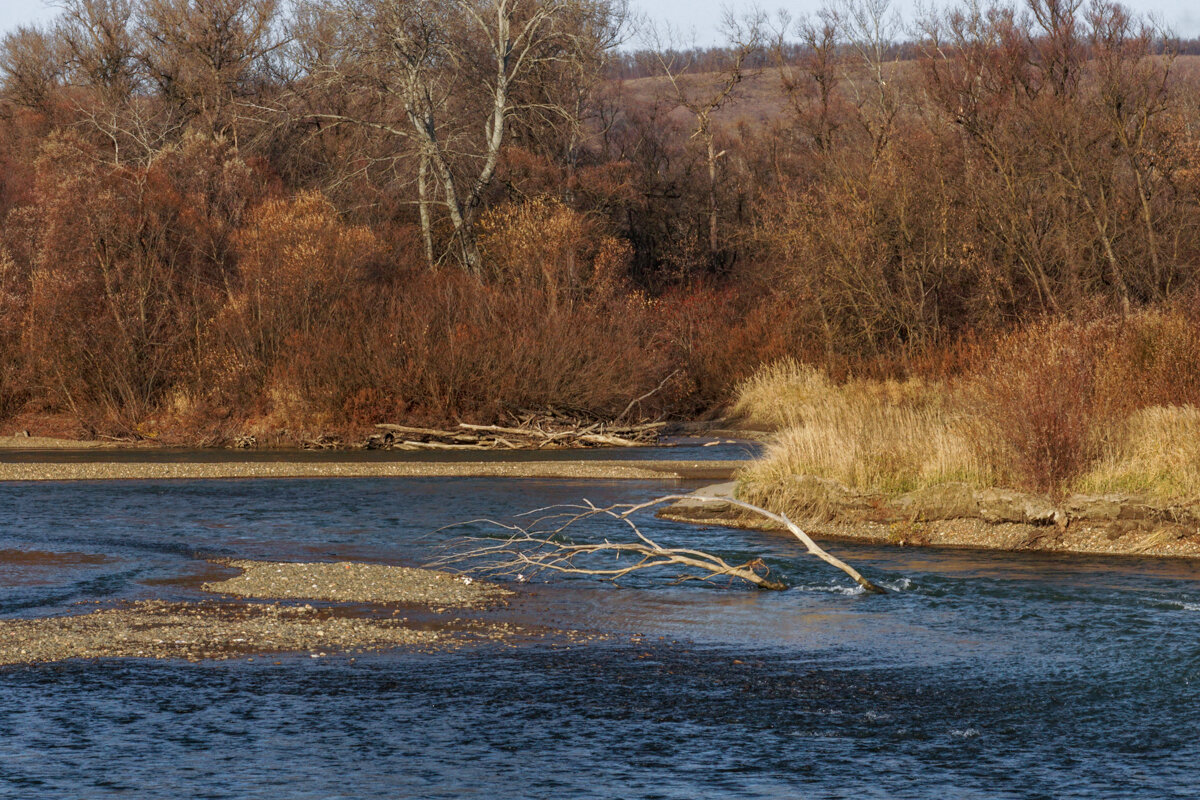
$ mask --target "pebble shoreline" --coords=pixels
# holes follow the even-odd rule
[[[449,462],[237,462],[215,463],[183,462],[108,462],[68,463],[40,462],[0,463],[0,481],[158,480],[267,478],[460,477],[540,478],[547,479],[625,479],[642,480],[669,479],[728,480],[743,461],[669,461],[637,462],[596,460],[589,461]]]
[[[243,598],[296,599],[375,604],[419,604],[433,607],[478,608],[491,605],[515,593],[494,583],[427,569],[352,562],[271,562],[233,560],[217,562],[243,571],[240,575],[221,581],[202,584],[203,591]]]

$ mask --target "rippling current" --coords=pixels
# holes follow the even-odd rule
[[[667,523],[646,516],[643,528],[665,543],[694,545],[733,559],[758,554],[794,588],[781,592],[637,578],[620,588],[569,577],[518,586],[519,598],[486,618],[601,635],[590,642],[550,635],[432,655],[402,651],[311,660],[307,655],[206,663],[106,660],[0,668],[0,798],[701,798],[1178,798],[1199,796],[1200,571],[1191,562],[830,545],[894,593],[871,598],[778,535]],[[469,479],[342,480],[0,484],[0,618],[78,613],[77,604],[151,598],[200,600],[196,582],[218,557],[294,560],[349,559],[420,565],[455,533],[435,530],[455,520],[503,516],[556,502],[631,502],[687,487],[666,483]]]

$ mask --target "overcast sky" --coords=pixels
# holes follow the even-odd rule
[[[719,23],[722,7],[729,5],[736,7],[741,4],[718,0],[630,0],[635,7],[652,19],[667,22],[679,29],[690,39],[693,33],[698,44],[710,44],[719,41]],[[1171,27],[1177,35],[1188,37],[1200,37],[1200,4],[1193,0],[1127,0],[1126,5],[1137,11],[1153,14]],[[42,0],[0,0],[0,32],[6,32],[18,26],[51,19],[55,12]],[[785,3],[764,1],[759,4],[768,11],[783,6],[795,15],[816,9],[822,4],[821,0],[792,0]],[[901,9],[915,7],[916,0],[897,0]]]

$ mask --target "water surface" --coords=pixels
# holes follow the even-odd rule
[[[1192,562],[838,545],[833,549],[896,591],[871,598],[778,535],[681,525],[645,517],[644,530],[667,543],[691,543],[733,560],[760,554],[794,588],[774,594],[721,585],[636,578],[620,589],[573,577],[517,586],[519,599],[485,617],[600,634],[596,642],[552,636],[434,655],[405,652],[310,660],[307,654],[199,664],[114,660],[0,668],[0,798],[207,798],[577,797],[1160,798],[1197,796],[1200,572]],[[632,502],[684,488],[674,482],[420,479],[0,484],[0,609],[1,618],[77,613],[83,603],[149,598],[200,599],[193,578],[213,571],[208,558],[354,559],[417,565],[435,554],[454,532],[433,532],[448,522],[510,513],[555,502]],[[580,535],[620,535],[594,526]]]
[[[745,460],[758,457],[764,448],[761,442],[713,437],[666,437],[662,446],[626,447],[598,447],[531,450],[506,450],[426,451],[353,449],[307,450],[282,448],[244,449],[146,447],[71,449],[0,449],[0,463],[167,463],[188,462],[203,463],[260,462],[346,463],[429,462],[495,462],[619,460],[637,461],[658,460]]]

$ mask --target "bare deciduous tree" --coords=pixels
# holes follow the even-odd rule
[[[240,98],[254,93],[264,76],[266,59],[284,44],[278,30],[279,0],[139,0],[137,11],[138,34],[140,41],[139,59],[146,74],[164,100],[187,119],[197,121],[205,130],[217,135],[229,135],[236,144],[240,135],[235,105]]]
[[[20,27],[5,36],[0,44],[0,80],[6,99],[20,106],[43,110],[62,76],[62,60],[57,39],[50,33],[36,27]]]
[[[660,72],[668,81],[676,102],[695,117],[693,136],[703,144],[707,169],[708,241],[710,252],[715,254],[719,250],[718,163],[725,154],[724,150],[718,151],[716,145],[717,132],[714,125],[714,114],[734,101],[736,89],[752,74],[748,61],[762,46],[763,14],[754,10],[744,17],[727,10],[722,23],[727,41],[722,69],[715,74],[699,72],[693,60],[685,57],[669,43],[670,36],[654,30],[650,32],[655,61]]]
[[[461,260],[470,272],[482,278],[484,270],[475,229],[515,116],[529,112],[570,116],[572,109],[526,99],[523,84],[548,66],[574,63],[595,48],[598,36],[608,39],[615,5],[607,0],[420,0],[402,3],[391,0],[330,0],[317,5],[318,12],[337,21],[329,29],[337,39],[304,50],[317,57],[304,66],[316,84],[351,86],[366,96],[358,109],[337,114],[311,113],[317,119],[367,126],[396,139],[398,148],[407,145],[417,164],[419,201],[426,256],[432,258],[428,189],[431,174],[439,186]]]
[[[837,15],[826,7],[815,15],[793,19],[787,12],[780,12],[773,35],[772,54],[779,73],[781,88],[794,118],[810,138],[815,149],[822,153],[829,152],[840,123],[835,113],[838,102],[838,88],[841,81],[842,59],[839,46],[839,29]],[[790,37],[794,34],[799,36],[801,48],[798,58],[792,58]]]

